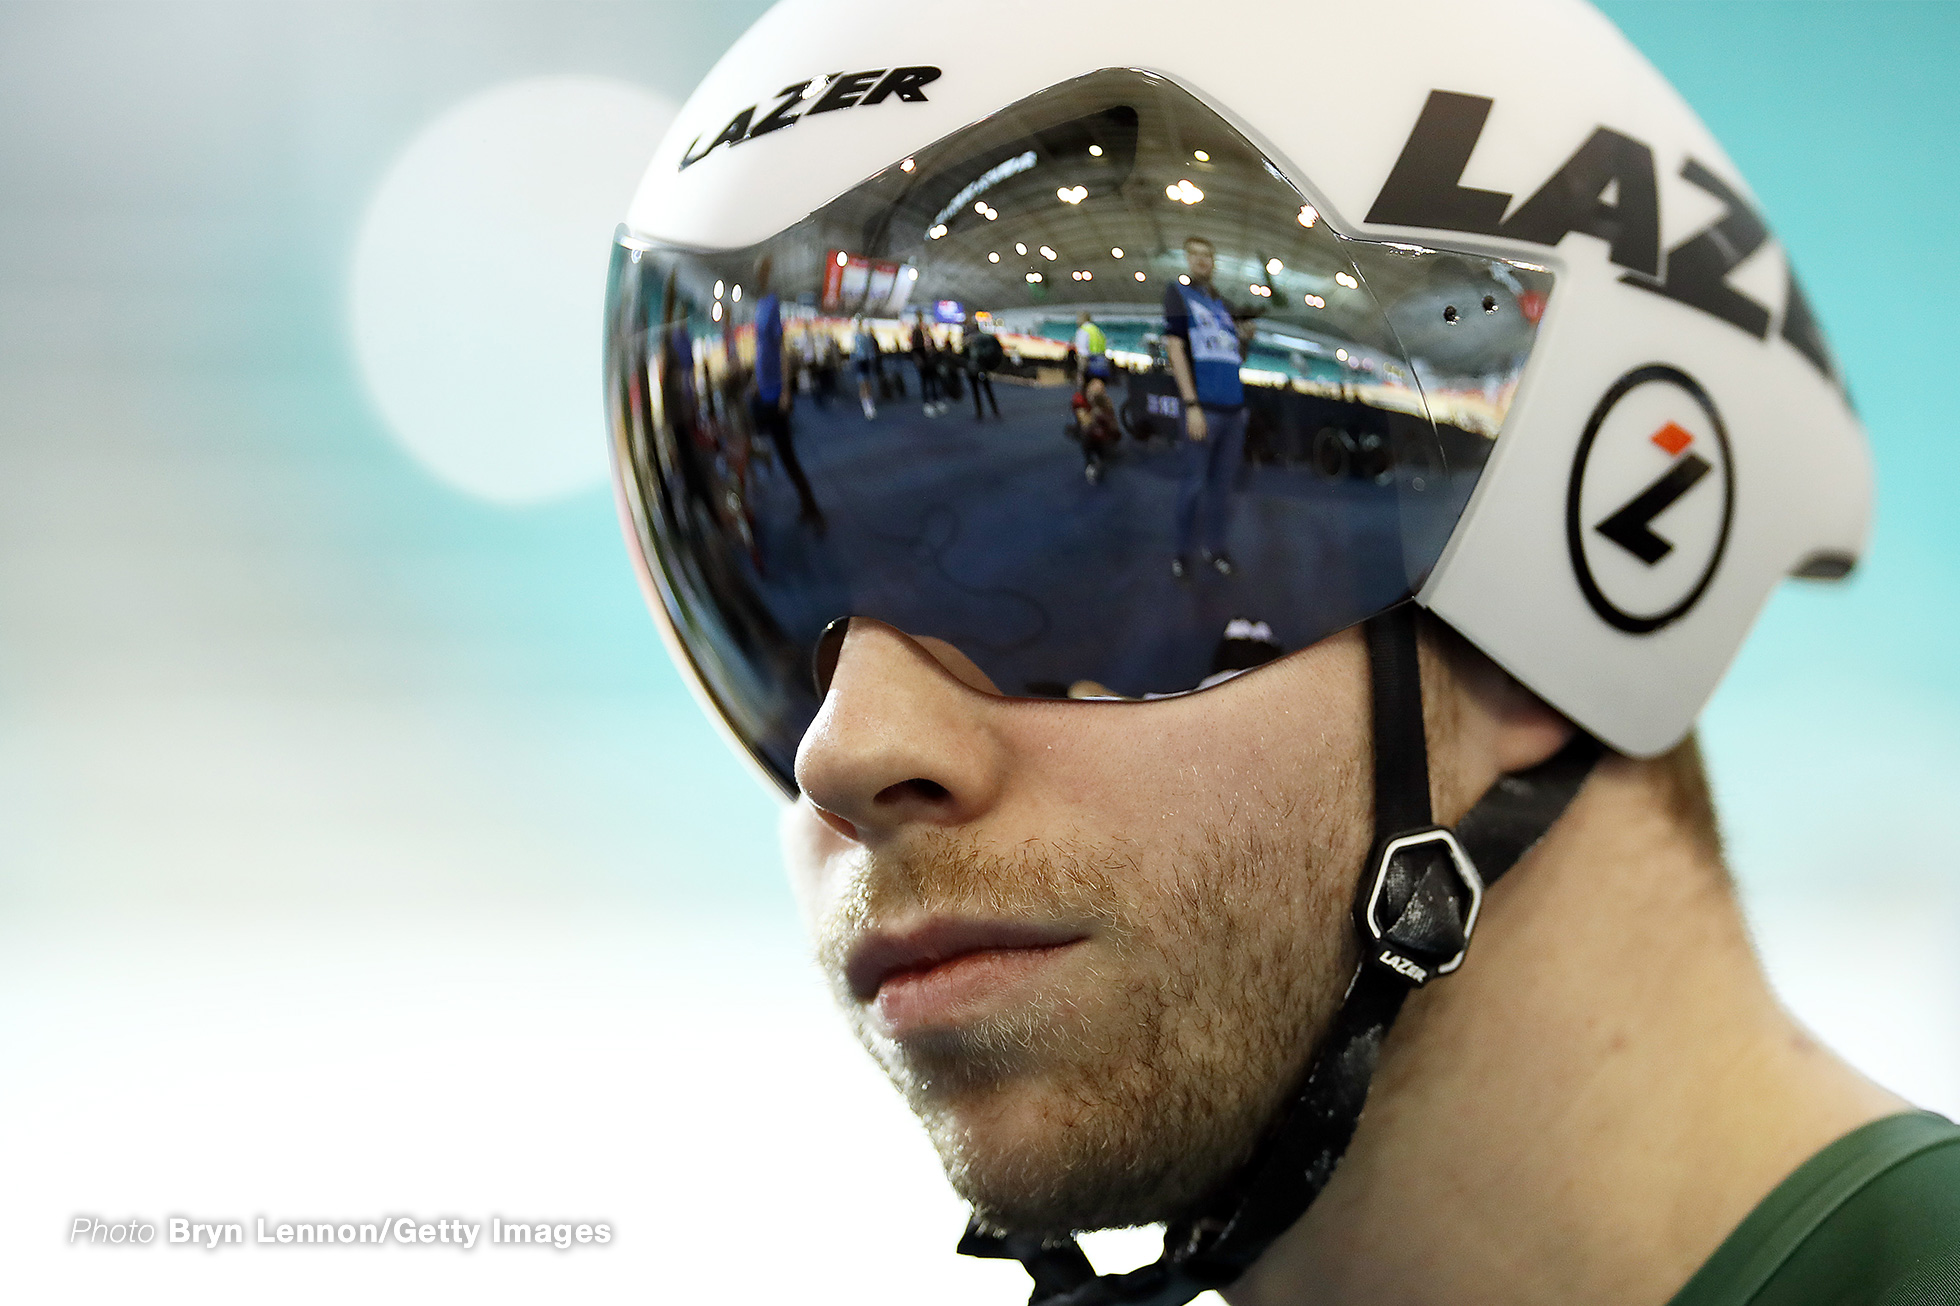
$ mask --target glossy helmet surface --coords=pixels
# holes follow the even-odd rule
[[[1594,9],[1571,0],[1392,0],[1362,6],[1309,0],[1135,1],[1087,26],[1024,0],[930,11],[901,0],[785,0],[754,25],[699,86],[656,155],[622,229],[626,242],[711,254],[757,247],[917,154],[1057,88],[1118,70],[1177,88],[1234,128],[1337,234],[1357,244],[1477,256],[1547,273],[1557,288],[1536,301],[1529,361],[1506,390],[1500,430],[1440,553],[1415,577],[1415,597],[1551,705],[1617,750],[1642,757],[1667,750],[1687,732],[1780,578],[1842,576],[1865,548],[1872,495],[1869,451],[1815,317],[1741,178],[1705,127],[1641,55]],[[615,432],[623,501],[655,608],[677,632],[626,438]],[[1411,357],[1460,326],[1454,303],[1431,324],[1395,323]]]

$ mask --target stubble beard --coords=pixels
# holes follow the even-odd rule
[[[952,1185],[987,1229],[1049,1234],[1154,1223],[1184,1212],[1243,1163],[1302,1073],[1356,962],[1346,911],[1366,837],[1355,820],[1359,777],[1343,777],[1316,801],[1279,803],[1245,792],[1219,820],[1154,858],[1126,843],[1041,842],[1000,853],[939,832],[923,838],[901,859],[866,859],[851,892],[821,930],[820,959],[835,978],[855,929],[903,911],[1097,922],[1093,954],[1066,985],[1045,985],[1037,999],[946,1033],[896,1043],[872,1029],[868,1009],[836,985],[860,1038],[925,1125]]]

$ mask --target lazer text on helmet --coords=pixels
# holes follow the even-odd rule
[[[1466,187],[1460,182],[1495,102],[1485,97],[1433,89],[1367,217],[1369,223],[1446,230],[1520,240],[1551,247],[1576,231],[1606,243],[1609,261],[1625,269],[1621,281],[1711,315],[1763,341],[1769,338],[1773,311],[1728,283],[1728,276],[1769,240],[1768,227],[1745,198],[1703,163],[1689,156],[1679,176],[1724,206],[1722,217],[1661,255],[1659,190],[1652,147],[1629,135],[1600,125],[1527,200],[1512,209],[1512,194]],[[1837,380],[1823,334],[1791,271],[1779,334],[1829,380]]]
[[[943,70],[931,65],[835,73],[790,84],[776,93],[773,105],[758,104],[742,109],[703,150],[698,136],[683,154],[678,169],[685,170],[723,146],[732,147],[794,125],[808,117],[837,110],[875,106],[895,97],[899,102],[927,102],[923,88],[940,77]],[[756,115],[766,107],[768,111],[758,119]]]

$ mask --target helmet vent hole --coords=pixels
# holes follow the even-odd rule
[[[1495,296],[1489,295],[1485,295],[1482,301],[1482,307],[1487,314],[1493,314],[1497,312],[1498,304]]]
[[[1459,314],[1456,306],[1446,306],[1443,312],[1443,319],[1447,324],[1454,325],[1458,323],[1459,319]]]

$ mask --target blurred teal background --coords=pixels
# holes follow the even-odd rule
[[[677,1249],[763,1238],[805,1267],[780,1279],[806,1300],[882,1299],[929,1278],[941,1300],[1013,1300],[1015,1281],[949,1257],[959,1218],[901,1110],[888,1106],[807,981],[774,851],[775,805],[722,746],[668,663],[635,586],[603,484],[540,501],[467,494],[405,449],[354,333],[361,268],[387,298],[384,217],[432,200],[383,201],[428,141],[471,142],[473,105],[535,106],[539,135],[524,158],[562,167],[550,133],[625,94],[647,131],[765,6],[759,3],[130,2],[0,0],[0,1161],[0,1257],[81,1300],[405,1290],[410,1281],[337,1262],[307,1285],[281,1263],[170,1262],[173,1278],[67,1255],[58,1234],[74,1211],[231,1214],[298,1205],[597,1203],[633,1233],[604,1259],[468,1280],[474,1301],[561,1290],[578,1300],[645,1283]],[[1880,514],[1869,561],[1848,586],[1785,587],[1715,700],[1704,728],[1740,881],[1770,969],[1792,1006],[1874,1074],[1931,1105],[1960,1111],[1960,853],[1933,830],[1960,792],[1960,560],[1949,365],[1960,282],[1950,138],[1960,118],[1960,5],[1933,0],[1614,0],[1603,7],[1705,116],[1759,196],[1842,357],[1879,460]],[[549,347],[491,327],[552,296],[505,267],[469,289],[465,344],[512,386]],[[504,227],[451,229],[461,246],[591,250],[600,276],[613,216],[558,211],[517,193]],[[792,1211],[843,1194],[884,1238],[875,1272],[848,1242],[795,1234]],[[755,1200],[728,1173],[766,1171],[774,1197],[731,1231],[706,1206]],[[726,1087],[789,1072],[806,1087],[799,1103]],[[637,167],[592,181],[623,210]],[[416,1263],[431,1292],[463,1282]],[[170,1142],[188,1123],[209,1145]]]
[[[599,75],[679,100],[763,4],[175,3],[0,5],[0,536],[0,903],[12,908],[198,900],[221,906],[427,896],[601,897],[779,913],[771,801],[741,775],[677,682],[639,599],[604,487],[516,510],[455,492],[405,455],[363,383],[350,333],[350,283],[363,216],[389,168],[416,136],[458,102],[524,78]],[[616,203],[590,230],[595,304],[577,343],[596,359],[597,298],[610,236],[643,158],[616,181]],[[523,374],[533,342],[515,341],[487,370]],[[592,466],[604,467],[595,396]],[[460,308],[456,330],[482,331]]]

